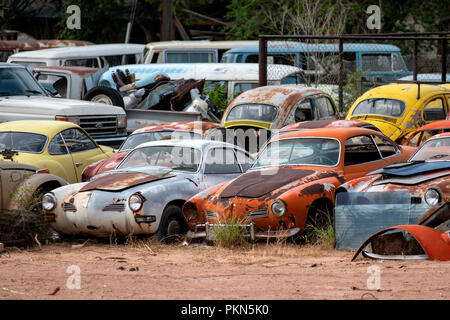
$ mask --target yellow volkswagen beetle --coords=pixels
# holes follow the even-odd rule
[[[444,86],[420,84],[390,84],[377,87],[369,90],[356,100],[347,113],[346,120],[357,120],[369,122],[377,127],[386,135],[398,143],[404,142],[409,134],[426,124],[439,120],[444,120],[449,113],[450,105],[450,90]]]
[[[20,120],[5,122],[0,124],[0,160],[17,162],[34,166],[49,173],[56,175],[71,183],[81,182],[81,172],[86,166],[92,163],[109,157],[114,154],[112,148],[104,146],[99,146],[89,135],[89,134],[76,124],[69,122],[50,120]]]

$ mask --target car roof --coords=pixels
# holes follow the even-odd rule
[[[133,149],[136,149],[145,147],[158,146],[165,146],[186,147],[190,147],[204,150],[205,149],[211,147],[227,147],[241,149],[241,148],[233,144],[228,143],[220,141],[216,141],[203,139],[174,139],[170,140],[162,140],[147,142],[139,145]]]
[[[267,53],[300,52],[339,52],[339,44],[310,44],[301,42],[287,41],[268,41],[267,48]],[[348,43],[343,45],[344,52],[390,52],[395,51],[399,52],[400,50],[397,46],[384,44],[362,43]],[[256,44],[254,45],[242,46],[231,49],[226,52],[226,54],[231,53],[251,53],[258,52],[260,46]]]
[[[159,123],[139,128],[132,132],[132,134],[136,134],[145,132],[156,131],[185,131],[192,132],[201,130],[203,134],[204,133],[209,130],[218,127],[220,124],[216,123],[204,121],[192,122],[175,122]]]
[[[243,64],[231,63],[166,63],[164,64],[141,64],[123,65],[111,67],[105,74],[102,79],[109,77],[108,73],[112,73],[119,69],[123,71],[127,69],[136,75],[136,79],[141,79],[145,76],[155,72],[164,73],[176,80],[177,76],[185,78],[212,80],[229,80],[244,81],[248,80],[259,81],[259,63],[247,63]],[[302,72],[300,68],[288,65],[272,64],[267,64],[267,80],[270,81],[280,80],[292,74]]]
[[[24,59],[22,58],[43,59],[53,59],[73,57],[100,56],[133,53],[139,51],[143,51],[146,45],[140,44],[102,44],[98,45],[93,45],[73,47],[67,47],[46,49],[20,52],[12,55],[9,58],[17,58]]]
[[[413,100],[417,100],[418,92],[418,85],[410,83],[411,84],[405,84],[389,84],[376,87],[365,92],[357,101],[372,98],[383,98],[402,99],[410,101]],[[438,85],[420,84],[420,95],[421,99],[433,94],[440,93],[450,93],[450,90]]]
[[[323,91],[312,87],[308,87],[305,85],[298,85],[289,84],[285,85],[276,85],[259,87],[245,91],[235,98],[228,107],[228,109],[238,104],[251,103],[260,103],[273,105],[281,107],[281,108],[292,107],[293,103],[305,97],[316,94],[321,94],[328,95]]]
[[[63,130],[70,128],[79,128],[79,126],[71,122],[64,121],[50,120],[16,120],[0,123],[0,131],[14,131],[23,132],[38,133],[42,134],[49,135],[55,134]]]
[[[377,131],[365,128],[357,127],[332,127],[327,129],[322,128],[303,130],[297,131],[293,131],[285,133],[281,133],[275,137],[272,141],[287,139],[291,138],[312,137],[334,138],[342,141],[347,139],[353,136],[360,135],[370,135],[375,134],[384,136],[386,139],[391,140],[383,134]]]

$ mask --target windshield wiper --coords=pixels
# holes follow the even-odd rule
[[[0,90],[0,95],[7,96],[11,96],[15,94],[11,92],[1,91]]]

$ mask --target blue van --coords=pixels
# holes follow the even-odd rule
[[[392,80],[413,74],[407,68],[401,54],[400,49],[396,46],[392,45],[369,43],[349,43],[343,45],[344,53],[344,68],[349,72],[354,72],[357,70],[362,70],[366,78],[373,80],[380,78],[383,80]],[[298,42],[269,41],[267,45],[267,63],[286,64],[299,67],[304,71],[305,75],[330,74],[334,74],[336,81],[338,72],[339,62],[338,54],[339,50],[339,44],[310,44]],[[259,45],[250,45],[231,49],[224,53],[220,62],[227,63],[254,63],[258,62],[259,52]]]

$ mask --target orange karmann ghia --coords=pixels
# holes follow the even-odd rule
[[[324,128],[290,132],[277,136],[266,145],[250,169],[235,179],[205,190],[188,200],[183,207],[183,212],[190,229],[187,236],[192,238],[201,237],[214,238],[209,236],[213,227],[233,216],[233,221],[248,221],[242,225],[250,228],[248,235],[253,239],[276,237],[286,237],[303,233],[307,224],[323,218],[323,214],[332,213],[335,201],[335,190],[343,183],[393,163],[405,161],[417,149],[414,147],[400,146],[379,132],[364,128]]]

